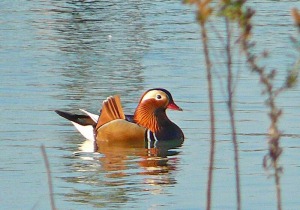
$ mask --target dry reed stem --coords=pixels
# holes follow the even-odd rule
[[[226,46],[227,62],[227,69],[228,73],[227,78],[227,84],[228,100],[227,102],[230,120],[232,141],[234,148],[234,156],[235,168],[236,188],[237,210],[241,210],[241,196],[240,183],[239,162],[239,150],[237,138],[235,121],[234,100],[234,90],[232,86],[233,84],[232,62],[231,41],[231,36],[230,23],[228,19],[229,18],[225,18],[226,30],[227,42]]]
[[[53,191],[53,187],[51,173],[50,166],[47,154],[45,148],[45,146],[43,145],[41,145],[41,150],[45,165],[47,174],[48,181],[49,193],[51,205],[51,209],[54,210],[56,210],[54,196]]]

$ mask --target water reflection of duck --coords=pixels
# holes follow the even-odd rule
[[[112,145],[116,146],[116,145],[128,147],[142,147],[151,148],[158,147],[171,148],[180,146],[183,143],[184,135],[181,129],[166,116],[166,109],[171,109],[181,111],[183,110],[176,105],[169,91],[161,88],[154,89],[150,89],[143,94],[135,111],[134,115],[125,115],[122,108],[120,98],[119,96],[112,96],[103,101],[103,106],[99,117],[83,110],[87,115],[81,115],[73,114],[56,110],[56,113],[72,122],[79,131],[87,138],[95,142],[95,150],[98,151],[100,147]]]
[[[133,169],[137,169],[137,166],[141,167],[143,170],[138,172],[139,174],[148,175],[156,175],[169,173],[171,171],[176,170],[176,164],[173,162],[179,159],[175,156],[179,153],[169,153],[165,150],[160,148],[153,148],[149,149],[141,148],[127,148],[116,146],[106,146],[100,145],[99,152],[104,155],[98,159],[101,166],[107,173],[105,174],[109,177],[123,177],[128,175],[128,170]],[[170,160],[173,163],[169,164]]]

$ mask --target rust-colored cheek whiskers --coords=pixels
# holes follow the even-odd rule
[[[155,133],[156,132],[159,130],[159,126],[157,118],[155,115],[156,108],[156,104],[150,101],[146,101],[148,102],[146,103],[139,104],[135,112],[134,116],[134,120],[137,124],[146,128]]]

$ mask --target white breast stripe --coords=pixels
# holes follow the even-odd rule
[[[147,130],[147,141],[148,147],[147,148],[149,149],[151,145],[151,141],[150,130]]]
[[[155,134],[156,133],[153,133],[149,130],[147,130],[147,137],[146,137],[147,139],[147,143],[148,149],[155,147],[156,147],[156,142],[158,142],[158,140]]]
[[[153,135],[155,142],[159,141],[158,140],[154,132]]]

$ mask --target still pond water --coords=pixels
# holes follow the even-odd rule
[[[1,120],[0,135],[0,188],[0,209],[50,209],[46,171],[40,149],[41,144],[45,145],[51,166],[55,201],[58,209],[118,209],[205,209],[207,173],[209,150],[209,117],[203,56],[198,27],[194,20],[193,9],[176,1],[30,1],[2,0],[0,4],[0,116]],[[154,87],[164,87],[171,91],[177,104],[183,108],[183,112],[168,112],[169,117],[183,129],[186,139],[182,147],[176,149],[166,158],[147,158],[134,149],[108,153],[76,152],[84,141],[83,137],[75,131],[72,125],[54,113],[54,109],[75,110],[82,108],[95,113],[99,110],[101,101],[111,94],[120,94],[126,113],[133,113],[140,96],[146,90]],[[249,73],[244,65],[240,65],[236,106],[240,154],[242,198],[244,209],[276,209],[274,180],[262,169],[262,160],[267,148],[265,133],[268,127],[268,120],[256,75]],[[280,76],[292,64],[297,55],[289,39],[295,32],[290,15],[291,8],[300,6],[298,1],[257,1],[251,3],[257,10],[255,34],[253,38],[257,40],[259,52],[266,48],[272,53],[266,65],[280,69]],[[300,160],[299,95],[299,86],[280,97],[279,104],[284,108],[284,116],[281,122],[281,128],[285,134],[281,143],[284,150],[281,161],[285,171],[282,177],[283,203],[284,209],[300,209]],[[215,179],[213,189],[213,209],[236,209],[233,152],[224,97],[219,80],[216,80],[217,138]],[[222,62],[219,42],[213,38],[212,49],[217,62]],[[222,77],[223,64],[213,69]],[[224,27],[220,21],[216,26]]]

